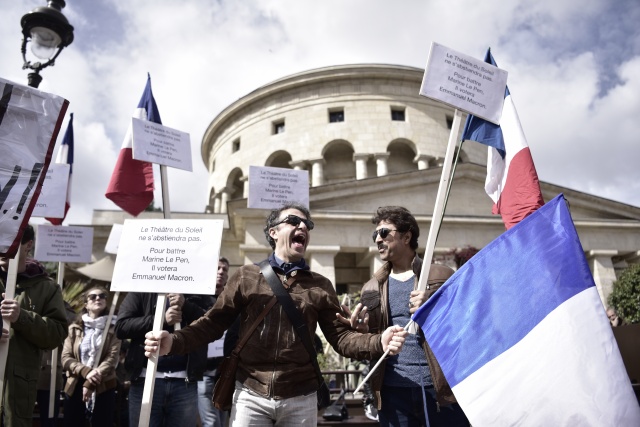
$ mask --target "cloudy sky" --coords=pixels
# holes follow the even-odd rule
[[[640,29],[640,3],[636,0],[541,0],[537,1],[417,0],[179,0],[68,0],[63,12],[75,29],[75,41],[59,57],[55,66],[43,70],[40,88],[70,100],[69,112],[74,112],[75,156],[72,207],[64,224],[89,225],[93,209],[119,209],[104,196],[124,135],[150,72],[153,90],[164,125],[190,133],[194,172],[168,170],[171,209],[175,212],[203,212],[207,201],[207,173],[199,151],[203,134],[212,119],[229,104],[262,85],[291,74],[323,66],[362,63],[399,64],[424,68],[431,41],[480,59],[490,46],[499,66],[509,72],[508,82],[541,180],[640,207]],[[4,0],[0,17],[0,77],[26,85],[27,72],[22,70],[20,17],[27,11],[46,4],[45,0]],[[156,173],[156,205],[161,205],[159,177]],[[67,114],[58,142],[62,139],[68,119]]]

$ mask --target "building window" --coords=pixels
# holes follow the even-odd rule
[[[344,110],[342,109],[332,109],[334,110],[329,110],[329,122],[331,123],[344,122]]]
[[[274,135],[284,133],[285,129],[285,124],[284,120],[280,120],[282,121],[273,122],[273,125],[272,132]]]
[[[232,146],[232,153],[239,151],[240,147],[240,139],[237,139],[233,141]]]
[[[446,124],[448,129],[450,130],[452,129],[453,121],[453,117],[447,115],[446,118]]]
[[[401,107],[392,107],[391,110],[391,120],[394,121],[405,121],[405,109]]]

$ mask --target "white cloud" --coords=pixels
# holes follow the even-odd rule
[[[201,138],[210,121],[229,104],[258,87],[290,74],[322,66],[353,63],[386,63],[424,67],[432,40],[475,57],[481,57],[490,45],[499,65],[509,71],[509,83],[542,180],[640,207],[640,173],[635,165],[640,157],[637,128],[640,63],[640,34],[628,30],[640,7],[636,2],[619,2],[613,8],[607,0],[525,2],[418,0],[391,2],[379,0],[326,1],[284,0],[211,1],[207,0],[139,0],[131,3],[113,0],[70,0],[63,11],[75,28],[75,42],[59,56],[55,66],[43,70],[41,89],[62,95],[71,102],[69,111],[74,112],[76,155],[72,206],[67,223],[90,224],[92,210],[117,208],[103,196],[130,117],[144,89],[147,71],[151,74],[153,90],[164,125],[190,133],[194,172],[169,170],[171,208],[175,211],[203,211],[206,203],[208,177],[200,153]],[[20,53],[20,17],[29,10],[47,3],[43,0],[21,0],[4,4],[0,24],[0,77],[26,84]],[[159,178],[156,174],[156,205],[160,205]],[[621,30],[611,30],[610,22],[616,22]]]

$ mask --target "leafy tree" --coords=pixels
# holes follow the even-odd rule
[[[619,279],[613,283],[613,290],[608,299],[608,304],[617,310],[618,315],[628,323],[640,323],[640,264],[636,264],[630,266],[622,272]]]

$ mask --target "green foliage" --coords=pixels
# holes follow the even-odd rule
[[[70,284],[66,284],[62,290],[63,298],[71,307],[76,313],[80,312],[84,306],[83,294],[85,285],[83,282],[79,281]]]
[[[617,310],[618,315],[628,323],[640,323],[640,264],[636,264],[630,266],[622,272],[619,279],[613,283],[613,290],[608,299],[608,304]]]

